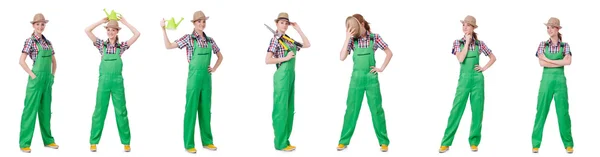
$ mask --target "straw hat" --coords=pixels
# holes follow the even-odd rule
[[[274,21],[277,22],[280,20],[284,19],[288,21],[289,21],[289,17],[288,13],[284,12],[280,12],[282,13],[279,13],[277,17]]]
[[[348,16],[346,19],[346,27],[348,30],[353,29],[355,30],[353,34],[354,38],[355,37],[359,36],[362,30],[359,22],[356,18],[352,16]]]
[[[473,16],[469,15],[465,17],[464,20],[459,21],[464,24],[466,23],[467,24],[471,25],[475,28],[477,28],[478,27],[476,23],[476,19]]]
[[[109,21],[106,26],[103,27],[108,28],[113,28],[118,30],[122,29],[121,28],[116,20],[109,20]]]
[[[560,26],[560,21],[559,19],[555,17],[551,17],[548,21],[549,22],[545,23],[546,26],[555,27],[562,28],[562,26]]]
[[[193,15],[193,19],[190,21],[193,22],[200,20],[208,20],[209,18],[208,16],[204,16],[206,15],[201,11],[196,11]]]
[[[47,21],[42,13],[38,13],[36,14],[35,14],[32,21],[30,21],[31,24],[38,23],[36,22],[41,22],[48,23],[49,21],[48,19]]]

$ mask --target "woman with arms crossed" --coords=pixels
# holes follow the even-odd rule
[[[562,34],[558,31],[562,28],[560,25],[560,19],[553,17],[548,20],[546,24],[547,32],[550,37],[550,39],[546,41],[542,41],[538,47],[536,55],[539,59],[539,63],[543,68],[543,72],[538,95],[537,113],[536,116],[532,136],[532,153],[537,153],[541,145],[544,124],[550,109],[550,105],[553,98],[554,97],[561,138],[567,153],[573,153],[573,140],[571,130],[571,122],[569,112],[568,91],[566,82],[566,78],[564,74],[564,66],[571,65],[571,53],[569,44],[565,42],[562,42]]]

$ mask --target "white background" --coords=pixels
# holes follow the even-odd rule
[[[597,99],[598,80],[596,58],[600,57],[596,51],[597,23],[595,15],[600,15],[592,1],[469,1],[463,0],[441,1],[346,1],[342,2],[307,0],[200,1],[180,0],[150,2],[135,2],[131,0],[77,1],[55,1],[30,0],[5,3],[0,10],[3,17],[0,60],[0,156],[162,156],[188,156],[183,147],[182,135],[187,69],[185,50],[166,50],[163,45],[162,33],[159,24],[161,18],[185,18],[178,30],[168,32],[171,41],[193,31],[189,22],[194,11],[203,10],[209,18],[205,32],[216,40],[224,56],[222,65],[213,76],[213,92],[212,125],[215,145],[220,149],[214,153],[200,148],[200,138],[195,138],[199,151],[197,156],[317,156],[436,156],[443,135],[458,79],[459,66],[455,57],[450,53],[453,40],[462,37],[460,20],[469,14],[477,18],[479,38],[487,43],[499,60],[486,73],[486,98],[482,140],[479,153],[471,153],[467,141],[471,116],[469,107],[467,107],[453,145],[445,156],[484,156],[531,155],[531,133],[536,110],[537,93],[542,70],[534,54],[540,41],[548,39],[544,23],[552,16],[560,18],[565,41],[571,45],[574,57],[573,64],[566,69],[570,96],[570,110],[575,148],[575,156],[589,156],[597,152],[599,109]],[[361,13],[370,22],[373,32],[381,34],[394,53],[394,57],[386,70],[380,76],[389,137],[391,141],[389,153],[381,153],[374,133],[368,108],[365,100],[354,136],[348,149],[341,153],[335,150],[341,132],[352,62],[350,58],[345,62],[339,62],[339,51],[344,43],[344,19],[355,13]],[[127,103],[132,137],[132,152],[123,154],[111,104],[101,142],[96,153],[89,153],[89,135],[98,79],[99,53],[85,35],[84,28],[104,17],[103,7],[121,13],[141,32],[141,37],[123,56]],[[31,154],[22,154],[18,148],[20,118],[23,107],[27,75],[17,63],[23,43],[33,30],[29,22],[38,11],[44,13],[49,22],[44,33],[54,45],[58,66],[54,88],[52,126],[53,135],[60,146],[59,150],[43,148],[40,133],[36,125]],[[272,35],[262,24],[275,27],[273,20],[280,11],[288,12],[292,21],[297,21],[313,45],[297,54],[296,117],[291,142],[299,148],[292,153],[274,151],[271,121],[272,99],[272,75],[275,70],[275,65],[265,65],[264,59],[268,43]],[[542,147],[538,156],[566,156],[559,134],[555,111],[553,106],[547,120]],[[120,40],[128,39],[133,34],[121,24]],[[101,25],[93,32],[100,38],[106,39],[106,32]],[[287,33],[297,40],[302,40],[291,26]],[[380,66],[385,56],[383,51],[378,51],[376,57]],[[482,57],[482,63],[487,63],[487,57]]]

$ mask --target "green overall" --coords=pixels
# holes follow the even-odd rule
[[[210,123],[211,119],[211,102],[212,82],[211,75],[208,68],[210,67],[211,59],[212,45],[209,41],[206,48],[201,48],[198,44],[197,40],[193,40],[194,44],[192,57],[189,63],[189,67],[186,92],[186,103],[184,119],[184,147],[187,149],[195,148],[195,144],[194,140],[196,121],[196,115],[198,116],[201,139],[202,145],[205,146],[213,144],[213,140]],[[206,37],[207,41],[210,38]]]
[[[339,144],[349,145],[352,136],[354,132],[365,93],[366,93],[367,101],[369,108],[374,129],[380,145],[389,145],[389,140],[387,136],[387,131],[384,110],[382,107],[382,97],[380,91],[380,86],[377,73],[370,73],[371,67],[375,67],[374,47],[373,34],[371,34],[368,47],[364,48],[359,48],[358,40],[353,44],[355,45],[353,57],[353,70],[349,87],[347,101],[347,106],[344,118],[343,128],[340,136]]]
[[[273,77],[274,85],[273,100],[272,123],[274,131],[274,145],[276,150],[282,150],[290,145],[289,138],[291,135],[295,111],[294,110],[295,69],[295,57],[285,62],[282,62],[279,66]],[[284,56],[287,56],[291,50],[297,56],[297,50],[296,46],[291,46],[284,42],[283,42],[286,47],[290,48],[289,50],[285,51]]]
[[[533,148],[539,148],[541,144],[543,131],[546,118],[550,109],[550,105],[553,98],[554,98],[561,138],[565,148],[568,147],[573,147],[573,140],[571,132],[571,122],[569,112],[568,94],[567,90],[566,78],[564,74],[564,67],[544,67],[538,95],[537,113],[536,116],[532,136],[532,144]],[[544,53],[547,58],[551,60],[560,60],[564,58],[564,49],[562,42],[559,53],[550,53],[549,46],[547,46]]]
[[[456,91],[452,109],[449,116],[447,126],[441,145],[444,146],[451,146],[453,141],[465,108],[468,99],[470,100],[472,115],[471,128],[470,126],[469,144],[472,146],[477,146],[480,144],[484,105],[484,74],[474,69],[479,63],[480,55],[478,42],[476,42],[474,50],[469,50],[464,60],[460,65],[461,65],[460,75]],[[461,45],[461,49],[465,48],[464,44]]]
[[[108,54],[105,45],[99,70],[99,81],[97,91],[96,104],[92,119],[92,126],[90,138],[90,144],[98,144],[100,140],[102,133],[110,99],[112,95],[112,100],[114,107],[117,125],[121,142],[123,145],[129,145],[131,136],[130,134],[129,121],[127,116],[128,114],[126,107],[125,91],[122,71],[123,63],[120,56],[121,49],[119,47],[114,54]]]
[[[24,107],[21,119],[21,124],[20,139],[19,143],[21,148],[30,147],[35,127],[36,115],[39,115],[39,125],[44,145],[46,145],[54,143],[54,138],[51,133],[50,123],[51,119],[52,86],[54,82],[54,77],[52,74],[52,49],[44,50],[40,44],[36,43],[38,49],[38,53],[32,69],[31,70],[37,77],[33,79],[29,76],[26,92],[26,97],[24,103]]]

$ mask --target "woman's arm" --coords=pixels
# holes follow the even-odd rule
[[[497,59],[496,58],[494,54],[492,53],[491,53],[488,55],[489,59],[488,63],[483,67],[483,71],[487,70],[487,69],[493,65]]]
[[[28,66],[26,62],[26,59],[28,55],[27,53],[22,53],[22,55],[20,57],[19,63],[24,71],[28,73],[31,78],[34,79],[36,76],[31,70]]]
[[[301,48],[309,48],[311,45],[308,39],[300,28],[300,27],[297,23],[293,22],[291,22],[291,24],[294,28],[299,34],[301,36],[303,43],[303,47]]]
[[[562,67],[562,66],[548,62],[540,58],[539,61],[540,66],[545,67]]]
[[[165,20],[163,19],[162,18],[160,25],[161,23],[161,26],[163,33],[164,44],[166,49],[173,49],[178,47],[178,44],[175,42],[170,42],[170,41],[166,32],[165,24]]]
[[[547,62],[558,65],[563,66],[570,65],[571,63],[571,55],[567,54],[563,59],[559,60],[548,60]]]
[[[349,46],[348,42],[349,43],[351,39],[351,35],[349,36],[347,35],[345,40],[344,43],[344,44],[340,52],[340,59],[341,61],[345,61],[345,60],[349,54]]]
[[[85,29],[86,34],[89,38],[91,41],[95,43],[97,39],[97,38],[93,33],[92,31],[97,27],[102,24],[108,22],[108,19],[107,18],[103,18],[103,19],[89,26]]]
[[[471,42],[471,40],[466,40],[465,45],[461,50],[460,52],[456,52],[456,54],[455,54],[459,62],[459,63],[463,63],[463,62],[466,57],[466,55],[470,46]],[[454,42],[460,42],[458,40]],[[458,44],[456,43],[455,43],[455,45]],[[459,46],[461,45],[457,46],[460,48]],[[454,47],[456,48],[456,46]]]
[[[56,75],[55,74],[57,67],[57,63],[54,55],[52,55],[52,75]]]
[[[387,46],[384,50],[384,51],[386,55],[386,57],[383,64],[382,65],[379,69],[380,69],[380,72],[385,70],[385,69],[391,60],[391,59],[393,55],[393,54],[390,48],[388,47]]]
[[[268,64],[275,64],[287,61],[291,59],[294,55],[294,53],[293,52],[289,52],[287,56],[283,58],[273,58],[274,52],[268,52],[266,56],[265,63]]]
[[[133,35],[127,42],[127,45],[132,46],[130,45],[134,44],[139,37],[140,36],[140,32],[133,26],[125,20],[125,18],[121,16],[120,19],[121,23],[122,23],[126,26],[132,31]]]

